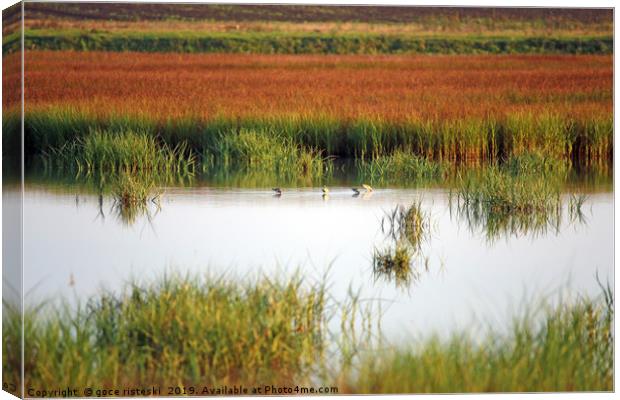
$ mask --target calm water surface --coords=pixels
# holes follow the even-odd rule
[[[568,286],[580,293],[599,294],[595,273],[603,280],[613,281],[613,192],[589,194],[583,209],[584,220],[570,220],[565,204],[559,230],[521,234],[505,234],[489,239],[481,226],[470,225],[451,208],[447,190],[380,189],[367,196],[353,197],[349,187],[332,187],[329,198],[323,198],[319,189],[288,190],[279,198],[266,189],[171,188],[166,190],[159,210],[153,205],[150,215],[139,215],[133,223],[127,223],[114,212],[112,199],[77,193],[69,187],[61,189],[27,183],[24,202],[24,257],[27,304],[61,296],[72,301],[85,298],[103,289],[118,290],[126,280],[158,278],[166,271],[208,272],[248,278],[261,271],[282,276],[298,270],[309,279],[319,279],[327,270],[332,294],[343,299],[350,287],[361,290],[362,298],[382,299],[382,328],[387,336],[394,339],[413,334],[445,333],[476,320],[502,327],[525,299]],[[431,221],[430,235],[421,247],[428,264],[419,263],[419,278],[406,287],[374,277],[371,265],[373,249],[388,246],[393,242],[382,230],[382,216],[397,205],[407,205],[420,200]],[[75,285],[69,285],[72,275]]]

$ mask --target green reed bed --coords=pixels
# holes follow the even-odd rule
[[[27,155],[33,155],[59,147],[95,132],[110,129],[117,131],[126,130],[140,132],[156,137],[172,148],[182,143],[187,143],[188,149],[197,154],[218,152],[230,147],[227,137],[250,131],[276,136],[282,140],[284,147],[293,145],[324,157],[359,158],[370,160],[402,151],[433,161],[455,164],[474,164],[497,161],[519,154],[538,151],[557,159],[570,160],[573,164],[588,165],[610,165],[613,152],[613,116],[600,116],[588,118],[545,114],[540,115],[516,114],[481,119],[392,121],[376,118],[341,119],[324,115],[299,115],[233,118],[224,116],[215,116],[207,120],[189,117],[159,121],[147,116],[95,116],[64,108],[52,108],[46,110],[27,112],[25,120],[25,150]],[[18,114],[9,114],[3,122],[5,147],[19,137],[19,124],[13,123]]]
[[[378,183],[395,182],[434,182],[447,176],[450,167],[442,163],[430,161],[402,150],[398,150],[388,156],[380,156],[367,161],[363,159],[356,159],[356,165],[357,173],[362,180],[367,181],[373,184]]]
[[[157,138],[148,134],[131,130],[116,131],[112,130],[100,131],[91,129],[87,135],[64,144],[58,147],[52,147],[43,154],[42,158],[46,167],[50,169],[67,169],[86,174],[100,173],[113,174],[119,173],[144,174],[168,174],[173,173],[188,174],[193,172],[196,162],[196,158],[183,141],[173,147],[158,142]]]
[[[450,393],[493,392],[592,391],[613,391],[613,356],[614,352],[613,323],[614,310],[612,289],[607,286],[601,298],[593,299],[581,297],[573,301],[565,301],[555,306],[530,304],[529,308],[515,317],[506,332],[492,330],[478,338],[462,331],[455,332],[445,339],[438,336],[415,340],[408,344],[386,350],[370,352],[360,360],[356,375],[349,380],[348,389],[354,393]]]
[[[207,170],[211,167],[252,171],[267,171],[279,176],[310,177],[320,177],[332,170],[330,160],[322,156],[320,151],[300,146],[288,138],[279,137],[278,133],[271,130],[258,130],[242,129],[238,132],[223,133],[215,143],[207,148],[203,154],[203,169]]]
[[[316,374],[326,351],[327,300],[324,284],[305,284],[299,276],[275,281],[266,277],[243,283],[226,278],[199,279],[195,277],[169,276],[150,284],[129,283],[120,294],[106,293],[91,298],[87,303],[76,306],[57,306],[47,305],[26,314],[26,387],[78,386],[117,387],[154,384],[194,384],[209,385],[236,384],[306,383]],[[4,344],[13,339],[11,333],[5,331]]]
[[[572,195],[568,198],[565,211],[560,190],[567,179],[568,167],[566,162],[535,153],[525,153],[519,156],[512,157],[499,166],[495,165],[479,171],[469,171],[457,179],[456,195],[450,193],[450,210],[455,213],[457,218],[464,219],[472,231],[481,229],[488,240],[493,241],[507,233],[513,235],[544,234],[551,230],[558,232],[563,219],[563,212],[568,210],[570,223],[584,222],[582,210],[586,197],[581,194]]]

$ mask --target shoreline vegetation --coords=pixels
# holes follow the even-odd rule
[[[159,122],[151,118],[123,116],[110,116],[102,118],[66,109],[57,108],[47,111],[25,113],[25,152],[27,156],[33,156],[66,146],[72,146],[96,132],[112,132],[110,137],[121,138],[125,132],[141,132],[145,139],[172,148],[182,145],[184,150],[202,156],[203,164],[207,161],[254,163],[253,154],[271,157],[281,148],[283,156],[289,154],[301,160],[307,158],[309,164],[322,157],[352,158],[383,165],[383,170],[407,174],[407,168],[399,168],[409,162],[408,157],[421,157],[412,168],[417,171],[423,162],[435,162],[454,165],[472,165],[497,162],[527,153],[538,152],[554,160],[560,160],[581,166],[610,164],[613,154],[613,117],[580,119],[555,115],[512,115],[502,119],[455,121],[414,121],[399,123],[368,119],[345,121],[327,117],[237,118],[220,118],[209,121],[194,119],[170,120]],[[14,113],[7,113],[3,121],[3,146],[8,149],[20,136],[20,116]],[[439,169],[429,171],[430,175],[442,175]],[[389,161],[396,162],[399,167],[390,168]],[[392,156],[392,160],[385,160],[385,156]]]
[[[27,309],[25,316],[26,354],[26,388],[71,385],[109,387],[155,384],[212,385],[231,384],[319,384],[339,387],[339,393],[433,393],[519,391],[609,391],[613,389],[613,295],[608,285],[597,298],[567,297],[558,302],[534,298],[516,315],[506,331],[490,331],[474,338],[469,332],[455,332],[448,337],[433,335],[401,345],[390,345],[382,338],[377,318],[372,316],[371,305],[352,292],[340,303],[330,296],[325,280],[309,284],[298,276],[275,279],[262,275],[260,279],[241,281],[223,277],[198,278],[171,274],[152,282],[131,282],[119,293],[104,292],[76,305],[66,303],[44,304]],[[16,347],[21,333],[15,320],[21,316],[8,304],[4,304],[3,348]],[[4,380],[15,379],[11,365],[18,365],[11,352],[4,352]],[[330,331],[330,320],[343,328],[337,332]]]
[[[500,37],[473,36],[468,37],[463,35],[445,36],[440,35],[423,37],[388,34],[351,33],[345,34],[302,33],[288,32],[283,36],[281,32],[222,33],[214,32],[197,33],[193,32],[106,32],[71,30],[26,30],[24,34],[24,47],[30,51],[39,50],[137,52],[210,53],[285,54],[491,54],[613,54],[613,35],[564,37],[529,36],[519,37],[510,36]],[[15,53],[21,49],[21,32],[3,38],[3,54]]]

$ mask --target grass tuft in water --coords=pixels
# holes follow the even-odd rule
[[[94,130],[85,136],[66,143],[58,147],[53,147],[42,156],[46,166],[75,171],[86,174],[115,174],[124,172],[135,174],[193,174],[197,159],[184,141],[171,148],[166,143],[159,143],[155,137],[142,132],[130,130],[117,131],[113,130]]]
[[[211,146],[207,147],[204,153],[205,164],[222,169],[240,169],[252,171],[268,171],[277,175],[286,176],[320,177],[332,170],[330,159],[321,156],[321,151],[299,145],[289,138],[282,137],[270,130],[248,129],[241,129],[238,133],[230,132],[223,133]]]
[[[392,155],[379,156],[366,161],[362,158],[356,160],[356,165],[359,176],[363,179],[372,183],[397,181],[398,182],[419,182],[434,181],[442,178],[447,175],[448,169],[444,164],[434,161],[430,161],[424,158],[402,150],[397,150]]]
[[[560,191],[562,179],[556,175],[557,170],[549,166],[555,163],[535,156],[527,155],[511,159],[505,166],[494,166],[478,172],[472,170],[463,177],[459,177],[455,204],[452,200],[454,195],[450,194],[450,210],[456,210],[457,217],[465,219],[471,230],[481,227],[490,242],[506,234],[518,235],[527,234],[546,234],[550,228],[558,232],[561,224],[563,211]],[[582,196],[573,196],[569,199],[568,210],[572,221],[585,221],[581,210],[586,198]]]

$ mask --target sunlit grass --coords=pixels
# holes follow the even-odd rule
[[[104,388],[131,387],[137,385],[308,384],[338,385],[340,393],[406,393],[546,391],[608,391],[613,389],[613,294],[610,287],[604,288],[600,298],[570,297],[548,302],[532,299],[515,316],[509,326],[497,326],[480,336],[473,337],[474,327],[458,328],[448,335],[440,333],[391,345],[382,339],[379,326],[371,322],[381,316],[363,311],[360,297],[351,293],[343,303],[336,303],[324,282],[306,283],[298,276],[274,279],[262,276],[257,279],[238,280],[221,277],[199,278],[192,276],[169,275],[151,283],[134,281],[117,293],[104,292],[76,305],[65,303],[45,303],[27,309],[24,315],[26,387],[93,386]],[[2,346],[19,346],[21,331],[21,313],[5,304]],[[4,353],[4,381],[18,381],[19,370],[9,366],[18,362],[15,351]],[[331,318],[340,319],[340,333],[327,328]]]
[[[166,174],[192,174],[197,160],[194,155],[188,148],[186,143],[181,142],[172,147],[164,143],[159,143],[154,135],[128,130],[119,131],[109,130],[104,131],[92,130],[89,134],[45,151],[42,157],[47,167],[71,170],[75,170],[79,173],[90,174],[115,174],[120,173],[165,175]]]
[[[539,306],[532,302],[529,306],[514,318],[512,323],[504,333],[502,326],[478,337],[464,331],[454,332],[446,338],[439,335],[419,340],[385,350],[370,352],[360,360],[356,374],[349,380],[348,387],[353,393],[435,393],[585,391],[613,391],[613,360],[614,348],[613,325],[614,308],[612,288],[606,287],[601,298],[591,299],[582,297],[553,306],[548,304]]]
[[[206,171],[213,167],[220,169],[244,170],[253,172],[260,171],[270,172],[275,175],[294,177],[320,177],[332,170],[330,160],[322,156],[320,151],[304,147],[288,138],[279,136],[275,130],[253,129],[241,129],[238,133],[232,132],[223,132],[212,145],[206,148],[203,157],[204,161],[203,166]]]
[[[89,136],[100,138],[89,146],[108,141],[101,132],[134,132],[157,139],[159,148],[176,154],[174,161],[189,163],[190,154],[203,154],[203,160],[190,160],[207,164],[212,160],[222,163],[243,163],[270,167],[285,164],[299,171],[310,171],[331,156],[364,160],[359,166],[363,172],[374,179],[387,178],[418,179],[429,176],[441,176],[444,165],[463,165],[500,162],[511,157],[532,153],[544,154],[546,160],[578,165],[609,166],[613,149],[613,126],[611,118],[593,117],[588,119],[550,114],[533,115],[520,113],[497,118],[436,121],[430,120],[391,121],[383,119],[360,118],[353,120],[342,120],[325,115],[231,118],[221,117],[204,120],[199,118],[159,121],[153,117],[97,117],[72,110],[59,108],[45,111],[30,112],[26,116],[26,155],[46,153],[62,159],[62,155],[53,153],[53,149],[79,151]],[[5,141],[18,134],[17,125],[7,121],[2,123],[6,130]]]

